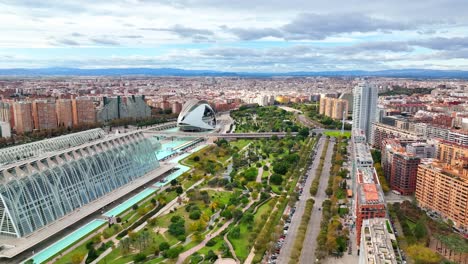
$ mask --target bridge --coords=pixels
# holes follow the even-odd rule
[[[238,133],[217,133],[211,132],[213,133],[207,132],[177,132],[163,131],[147,130],[143,133],[149,134],[165,136],[184,137],[194,137],[217,138],[233,139],[246,138],[270,138],[276,136],[279,138],[285,137],[289,135],[291,136],[295,136],[299,133],[295,132],[288,133],[286,132],[274,132]]]

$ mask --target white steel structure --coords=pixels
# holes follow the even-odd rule
[[[178,117],[177,126],[183,131],[204,131],[211,130],[215,129],[216,125],[216,119],[215,112],[211,106],[205,101],[201,101],[193,99],[185,103]]]
[[[3,149],[0,149],[0,166],[11,163],[37,156],[43,154],[47,152],[51,152],[83,144],[94,140],[99,139],[104,137],[105,133],[102,129],[98,128],[62,136],[61,136],[32,143],[17,146]]]
[[[155,150],[160,147],[159,143],[145,137],[142,132],[133,132],[105,137],[103,130],[97,129],[54,139],[50,139],[3,150],[0,157],[4,158],[5,153],[10,155],[1,161],[10,163],[0,166],[0,235],[24,237],[61,218],[73,211],[100,198],[159,167]],[[12,163],[16,156],[29,158]]]
[[[372,142],[372,122],[376,121],[376,116],[378,93],[378,89],[372,86],[366,82],[363,82],[354,87],[353,96],[353,123],[352,130],[364,130],[368,143]]]

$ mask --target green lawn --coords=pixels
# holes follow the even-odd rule
[[[230,192],[225,191],[225,192],[210,190],[208,190],[208,194],[209,194],[212,200],[222,204],[227,205],[232,195],[232,193]]]
[[[237,140],[229,142],[230,145],[234,147],[235,146],[237,146],[239,149],[240,150],[243,148],[253,140],[239,139],[241,140]]]
[[[210,247],[206,246],[199,250],[198,253],[200,254],[205,255],[207,254],[209,250],[213,250],[215,253],[219,253],[221,247],[224,241],[222,237],[220,237],[217,239],[217,243],[215,245]]]
[[[238,225],[240,229],[240,237],[236,239],[233,238],[228,235],[228,237],[230,241],[234,248],[236,254],[238,258],[242,261],[246,259],[250,251],[250,244],[254,241],[250,241],[250,237],[249,232],[247,228],[247,225],[243,223],[238,224]]]
[[[71,259],[73,255],[78,254],[83,256],[87,256],[86,255],[88,251],[86,248],[86,246],[87,242],[86,242],[76,248],[72,251],[62,257],[57,261],[54,263],[64,264],[71,263]]]
[[[351,136],[351,132],[349,131],[344,131],[343,135],[342,135],[340,131],[328,131],[324,132],[324,134],[329,136],[332,137],[336,137],[345,136],[343,137],[350,138]]]

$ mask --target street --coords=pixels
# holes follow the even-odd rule
[[[325,157],[324,164],[320,180],[318,191],[314,199],[315,201],[308,227],[302,250],[300,259],[300,263],[312,263],[315,259],[315,251],[317,242],[316,240],[318,235],[320,231],[320,224],[322,217],[322,211],[318,209],[321,208],[323,201],[328,198],[325,192],[327,186],[328,180],[330,176],[331,160],[333,153],[333,149],[335,142],[335,138],[330,138],[327,151]],[[317,156],[315,160],[319,161],[319,156]],[[321,155],[321,152],[318,152],[317,155]]]
[[[277,263],[288,263],[290,256],[301,220],[302,216],[304,212],[306,201],[311,198],[310,191],[310,187],[315,176],[315,172],[319,163],[321,154],[324,146],[325,137],[321,137],[317,144],[315,154],[316,152],[316,156],[314,159],[312,164],[309,168],[307,172],[308,177],[303,188],[303,193],[299,196],[299,200],[296,204],[296,211],[292,217],[290,226],[279,255]]]

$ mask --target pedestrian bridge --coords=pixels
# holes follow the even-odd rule
[[[270,138],[274,136],[281,138],[289,135],[291,136],[295,136],[299,133],[295,132],[287,133],[289,132],[269,132],[247,133],[221,133],[199,132],[179,132],[163,131],[147,130],[143,133],[149,134],[165,136],[184,137],[194,137],[217,138],[235,139],[244,138]]]

